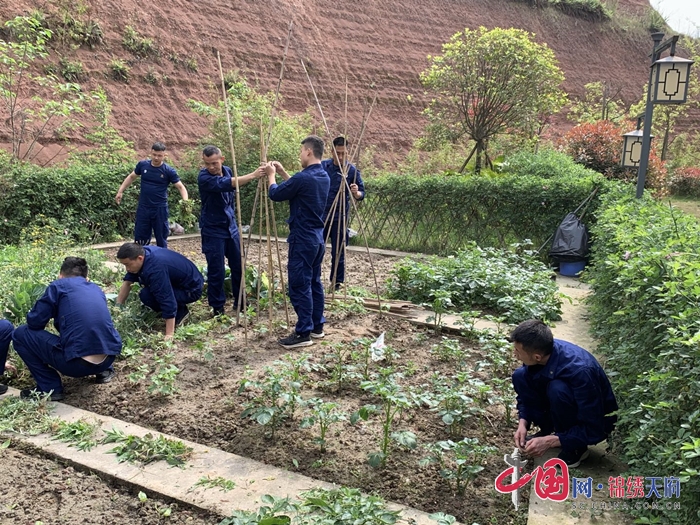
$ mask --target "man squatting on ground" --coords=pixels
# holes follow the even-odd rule
[[[133,283],[137,282],[142,286],[139,295],[142,304],[159,313],[165,321],[165,339],[171,339],[177,326],[189,316],[188,304],[197,301],[201,296],[203,289],[203,278],[196,265],[179,253],[159,247],[145,246],[135,243],[125,243],[119,249],[116,256],[119,262],[124,265],[127,271],[116,300],[117,304],[124,304],[128,297]]]
[[[514,436],[516,446],[532,457],[542,456],[549,448],[562,447],[558,457],[567,463],[568,467],[577,467],[588,455],[587,447],[603,441],[613,430],[617,417],[613,414],[618,408],[610,383],[604,371],[593,355],[584,349],[571,343],[553,338],[552,331],[542,322],[534,319],[523,322],[512,331],[509,339],[513,342],[516,359],[523,361],[523,366],[515,370],[512,376],[513,385],[517,395],[517,407],[519,415],[519,424]],[[527,436],[527,431],[533,423],[541,429],[532,436]]]
[[[355,201],[362,201],[365,196],[365,190],[360,171],[353,165],[347,162],[347,142],[345,137],[339,136],[333,140],[333,158],[322,161],[322,166],[330,178],[330,187],[323,218],[325,226],[323,235],[325,241],[330,235],[331,247],[331,266],[330,277],[331,285],[335,284],[335,289],[339,290],[345,279],[345,247],[348,242],[348,217],[350,210],[350,193]],[[328,218],[341,186],[349,183],[349,192],[345,190],[345,205],[343,210],[339,199],[332,218]],[[346,166],[347,174],[347,180],[343,175],[343,166]],[[337,272],[335,272],[337,259]]]
[[[27,366],[37,385],[34,389],[23,389],[20,394],[23,398],[36,394],[45,394],[51,392],[51,401],[59,401],[64,398],[63,387],[60,374],[72,377],[95,376],[95,383],[107,383],[114,377],[112,364],[116,355],[121,354],[122,342],[113,325],[105,296],[101,288],[87,279],[88,273],[87,263],[84,258],[66,257],[60,269],[58,279],[52,282],[27,315],[27,324],[19,326],[12,335],[14,349]],[[7,326],[4,321],[0,349],[0,363],[5,363],[9,343],[6,339]],[[52,318],[59,336],[45,330],[46,325]]]
[[[198,174],[198,184],[201,201],[201,211],[200,220],[202,251],[207,260],[207,300],[215,316],[224,314],[224,309],[226,298],[224,285],[225,279],[224,257],[227,261],[231,274],[234,313],[238,308],[241,291],[241,278],[242,274],[240,242],[235,210],[235,196],[236,184],[231,168],[223,165],[224,159],[219,148],[212,146],[208,146],[203,149],[202,160],[204,167]],[[260,178],[266,173],[261,166],[256,171],[238,178],[238,185],[242,186],[253,180]],[[241,302],[241,310],[245,311],[245,296]]]
[[[141,177],[141,188],[137,210],[134,231],[134,239],[137,244],[146,245],[150,243],[152,231],[155,237],[157,246],[167,248],[167,238],[169,234],[167,191],[170,183],[177,188],[183,201],[188,201],[188,191],[180,180],[175,169],[164,162],[166,146],[160,142],[155,142],[152,147],[150,154],[150,160],[143,160],[137,163],[136,167],[124,180],[118,190],[115,200],[120,205],[125,190],[139,177]]]
[[[298,318],[294,333],[278,342],[285,348],[293,348],[312,345],[311,337],[322,338],[325,319],[323,315],[324,305],[324,291],[321,279],[321,266],[325,249],[323,234],[323,214],[330,186],[329,177],[321,165],[324,148],[323,139],[312,135],[304,139],[301,144],[300,158],[302,170],[291,177],[279,162],[268,163],[264,168],[269,180],[269,198],[278,202],[288,200],[290,208],[288,245],[288,274],[289,296]],[[275,179],[275,173],[279,174],[285,181],[278,185]]]

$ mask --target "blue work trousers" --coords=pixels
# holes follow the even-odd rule
[[[308,244],[290,243],[288,253],[288,279],[290,300],[298,317],[295,329],[298,334],[306,336],[315,328],[321,328],[326,321],[323,315],[324,307],[324,291],[321,279],[321,266],[325,249],[325,244]]]
[[[193,290],[186,290],[177,288],[173,288],[174,295],[177,305],[177,310],[175,318],[177,323],[185,316],[188,311],[187,304],[194,302],[201,297],[201,289]],[[161,312],[162,310],[161,306],[147,287],[145,287],[140,290],[139,295],[141,302],[146,306],[156,312]]]
[[[45,330],[32,330],[26,325],[21,325],[14,331],[13,338],[14,349],[27,366],[37,385],[38,390],[46,393],[50,391],[60,394],[63,390],[60,374],[72,377],[82,377],[95,375],[111,368],[116,356],[108,356],[101,364],[93,364],[81,358],[66,360],[65,353],[61,346],[59,337]]]
[[[324,232],[324,240],[330,239],[332,251],[331,254],[331,260],[330,281],[333,282],[335,277],[335,284],[344,283],[345,279],[345,247],[349,241],[347,225],[346,221],[343,221],[339,218],[329,222],[325,227]],[[338,230],[343,229],[341,224],[345,222],[344,234]],[[336,260],[337,262],[337,270],[336,267]]]
[[[226,301],[225,286],[225,258],[230,270],[234,309],[237,307],[241,285],[241,255],[240,244],[238,236],[231,238],[222,238],[202,235],[202,252],[205,256],[207,263],[207,297],[209,306],[216,309],[220,309],[224,307]],[[247,303],[243,297],[243,305]]]
[[[169,224],[168,220],[169,214],[168,206],[151,207],[139,206],[136,213],[136,218],[134,230],[134,238],[136,243],[143,245],[147,245],[151,242],[152,231],[156,241],[156,245],[160,247],[167,248],[167,240],[169,233]]]
[[[9,350],[9,345],[12,339],[12,335],[15,327],[9,321],[2,319],[4,320],[0,320],[0,376],[4,375],[5,365]]]

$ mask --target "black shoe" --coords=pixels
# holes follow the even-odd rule
[[[0,395],[1,395],[5,394],[8,390],[8,386],[3,384],[0,384]]]
[[[225,312],[224,307],[219,307],[221,308],[213,308],[212,313],[212,317],[219,317],[225,315]]]
[[[95,380],[93,381],[97,384],[105,384],[110,382],[117,375],[113,368],[111,368],[106,370],[95,375]]]
[[[562,460],[566,463],[569,468],[574,468],[579,466],[581,462],[589,457],[589,452],[587,448],[583,449],[564,449],[559,453],[558,458]]]
[[[40,391],[35,388],[30,389],[25,389],[20,392],[20,398],[25,399],[42,397],[49,393]],[[65,397],[62,391],[56,393],[52,391],[50,397],[50,401],[55,402],[62,401]]]
[[[278,343],[285,348],[289,349],[308,346],[312,345],[313,343],[310,338],[309,335],[303,336],[295,332],[289,336],[285,338],[278,340]]]
[[[342,284],[344,283],[340,282],[337,282],[334,288],[336,292],[341,290]]]
[[[188,308],[185,304],[183,307],[179,308],[176,317],[175,323],[177,327],[181,326],[190,318],[190,313]]]
[[[324,327],[325,326],[321,325],[318,327],[313,329],[311,333],[310,332],[310,337],[313,338],[318,339],[326,337],[324,331]]]

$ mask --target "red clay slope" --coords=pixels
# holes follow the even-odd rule
[[[81,60],[90,76],[83,84],[87,89],[103,85],[113,103],[114,126],[144,154],[154,139],[166,140],[176,158],[198,141],[206,131],[206,122],[185,107],[190,97],[210,102],[217,98],[218,69],[211,49],[214,45],[221,53],[225,70],[238,68],[263,90],[275,90],[289,20],[296,22],[282,90],[286,110],[299,111],[316,106],[299,61],[304,58],[319,95],[324,112],[335,133],[344,129],[343,113],[346,78],[349,89],[349,130],[357,133],[364,109],[375,88],[379,97],[367,130],[367,142],[391,149],[409,144],[420,132],[424,123],[420,115],[426,101],[417,76],[427,65],[426,55],[439,53],[442,45],[452,34],[466,27],[517,27],[536,33],[536,39],[552,47],[566,76],[565,90],[579,95],[587,82],[606,80],[629,102],[638,100],[647,75],[647,55],[652,41],[642,29],[622,30],[619,25],[589,21],[566,15],[553,9],[537,10],[525,3],[506,0],[367,0],[350,2],[343,0],[241,0],[233,2],[174,0],[167,2],[120,0],[89,1],[93,17],[101,23],[107,41],[96,49],[58,50],[72,60]],[[162,53],[160,59],[138,60],[121,45],[124,26],[133,25],[141,35],[152,38]],[[48,12],[51,6],[25,0],[5,0],[0,7],[2,21],[35,8]],[[132,81],[127,85],[106,78],[107,65],[114,57],[128,60],[132,68]],[[623,14],[648,8],[647,0],[618,0],[617,12]],[[143,78],[150,68],[158,76],[158,85],[149,85]],[[186,58],[196,59],[198,72],[188,71],[183,65]],[[57,51],[52,52],[54,62],[59,60]]]

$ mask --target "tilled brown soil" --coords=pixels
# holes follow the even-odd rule
[[[79,471],[70,466],[41,455],[35,450],[11,447],[0,451],[0,524],[5,525],[153,525],[165,523],[195,525],[210,525],[219,521],[219,517],[196,509],[182,507],[174,502],[167,502],[148,494],[145,501],[139,501],[138,493],[105,480],[93,473]]]
[[[330,305],[327,310],[326,337],[312,346],[288,352],[276,343],[277,336],[286,335],[283,312],[277,310],[273,330],[269,334],[266,313],[249,325],[247,345],[243,329],[230,320],[217,324],[206,335],[178,342],[172,362],[181,370],[175,382],[178,393],[167,397],[148,393],[149,378],[134,384],[128,377],[143,363],[152,363],[153,349],[143,348],[143,356],[117,362],[117,378],[107,385],[95,386],[86,379],[65,379],[66,403],[88,410],[117,418],[327,481],[360,488],[367,492],[429,512],[448,512],[466,523],[525,523],[527,510],[513,511],[509,497],[497,494],[493,488],[494,479],[503,470],[502,453],[512,450],[513,429],[505,426],[503,406],[495,404],[488,407],[488,420],[471,419],[461,437],[478,437],[481,442],[497,447],[498,452],[488,458],[481,473],[463,496],[457,496],[439,475],[437,467],[420,468],[417,462],[426,455],[422,449],[402,450],[395,444],[385,468],[373,468],[367,462],[368,453],[378,450],[381,428],[378,415],[355,426],[346,421],[332,427],[327,437],[328,451],[322,454],[316,442],[318,427],[300,430],[301,410],[290,420],[286,420],[273,438],[266,436],[262,426],[241,417],[248,394],[238,395],[239,382],[245,377],[260,379],[286,355],[297,358],[307,352],[312,370],[306,373],[302,393],[304,399],[315,397],[338,403],[345,413],[350,414],[366,404],[377,404],[379,400],[360,388],[358,379],[346,375],[342,388],[330,381],[327,371],[328,355],[337,348],[358,349],[352,344],[361,338],[374,339],[384,332],[388,344],[398,353],[388,365],[405,376],[399,380],[404,388],[428,385],[434,370],[448,376],[454,372],[453,365],[436,360],[428,350],[443,339],[440,335],[416,327],[404,320],[371,313],[351,313],[344,305]],[[406,411],[396,421],[393,430],[412,430],[421,444],[450,438],[436,413],[423,408]],[[369,288],[374,287],[367,254],[350,253],[348,286]],[[203,264],[198,239],[172,241],[170,247]],[[471,346],[472,376],[487,381],[491,373],[476,370],[483,359],[478,347],[460,339],[462,346]],[[395,258],[372,256],[380,283],[384,284]],[[192,309],[192,323],[209,318],[209,310],[205,303],[196,303]],[[255,261],[257,246],[250,248],[249,262]],[[205,349],[213,354],[210,360],[203,359]],[[372,363],[371,368],[376,371],[381,363]]]

